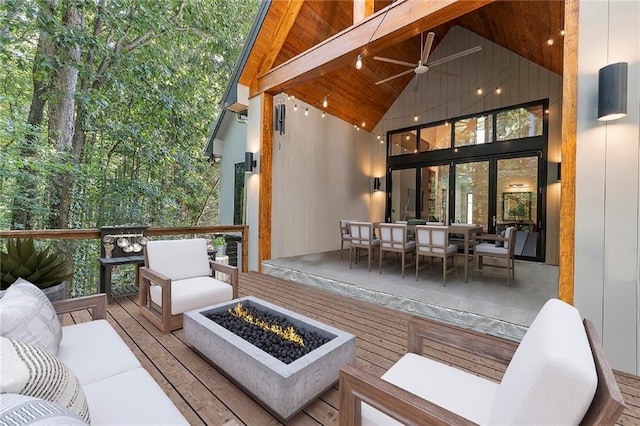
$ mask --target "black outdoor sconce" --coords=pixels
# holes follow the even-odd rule
[[[257,160],[254,159],[254,153],[252,152],[245,152],[245,172],[248,173],[253,173],[257,167]]]
[[[598,99],[598,121],[608,121],[618,119],[627,116],[627,85],[628,63],[623,62],[608,65],[599,70]]]

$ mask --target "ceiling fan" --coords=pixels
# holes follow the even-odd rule
[[[427,63],[435,35],[435,32],[429,32],[426,37],[426,41],[422,47],[422,36],[421,39],[421,56],[417,64],[393,59],[378,56],[374,56],[374,60],[411,67],[412,69],[402,72],[379,81],[374,84],[378,85],[402,76],[409,74],[413,72],[416,76],[414,90],[417,90],[418,76],[426,73],[431,67],[445,63],[482,50],[480,45]]]

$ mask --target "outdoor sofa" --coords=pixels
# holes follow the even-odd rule
[[[56,315],[88,309],[92,312],[92,321],[60,327],[62,336],[54,356],[37,345],[22,344],[36,333],[44,334],[42,324],[35,326],[29,324],[29,313],[24,321],[24,330],[2,331],[2,364],[0,368],[0,422],[20,410],[35,415],[43,415],[42,424],[80,424],[88,422],[93,425],[188,425],[187,421],[161,388],[144,368],[114,329],[105,319],[107,298],[105,294],[89,296],[53,302],[54,311],[51,323],[58,321]],[[12,363],[11,352],[17,348],[22,353],[26,353],[44,367],[27,367],[31,370],[28,384],[17,383],[24,378],[15,378],[23,366],[7,365]],[[46,313],[51,304],[40,299],[36,302],[30,301],[25,306],[39,306],[30,318]],[[6,306],[12,303],[5,294],[0,300],[1,315],[8,314],[13,308]],[[70,391],[72,396],[66,399],[66,406],[56,399],[64,392],[63,386],[71,387],[75,385]],[[29,284],[33,289],[26,287],[28,293],[37,288]],[[52,392],[42,391],[45,387],[50,387]],[[65,365],[70,372],[62,374]],[[38,391],[34,391],[33,383],[37,383]],[[22,388],[19,392],[15,390],[16,385]],[[55,364],[60,360],[62,365]]]

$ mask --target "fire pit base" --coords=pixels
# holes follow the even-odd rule
[[[288,420],[306,405],[332,386],[337,381],[340,367],[348,363],[355,363],[355,336],[254,297],[246,297],[185,313],[184,318],[184,340],[244,389],[282,421]],[[237,303],[258,308],[287,318],[297,327],[312,331],[332,339],[328,342],[293,362],[287,365],[209,319],[203,314],[224,311],[233,308]]]

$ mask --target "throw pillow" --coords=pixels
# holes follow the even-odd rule
[[[31,344],[44,349],[55,355],[62,337],[61,325],[55,310],[46,295],[36,286],[20,278],[6,290],[0,301],[0,335],[9,338]]]
[[[47,400],[68,409],[82,418],[85,422],[90,423],[89,411],[84,392],[78,379],[66,365],[52,354],[36,346],[3,337],[0,337],[0,358],[2,362],[0,366],[0,376],[2,380],[0,384],[0,393],[15,393],[30,396]]]
[[[46,400],[18,394],[0,394],[0,424],[22,426],[22,425],[45,426],[81,426],[87,424],[79,417],[70,411],[58,405]]]
[[[503,247],[504,245],[504,241],[500,240],[496,240],[495,242],[495,246],[498,247]],[[502,231],[497,234],[500,237],[504,237],[505,235],[505,231]]]

